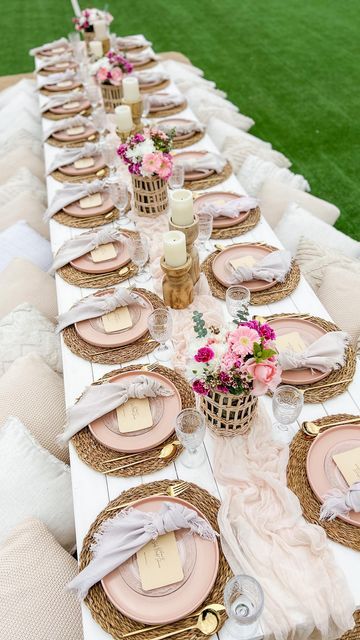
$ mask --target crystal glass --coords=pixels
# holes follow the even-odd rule
[[[148,318],[148,327],[151,337],[161,344],[154,353],[154,354],[158,360],[163,361],[168,360],[172,352],[166,344],[166,342],[171,338],[172,330],[172,317],[170,312],[168,309],[160,308],[153,311]]]
[[[149,258],[149,250],[148,241],[145,235],[141,234],[137,237],[131,238],[129,242],[129,250],[130,256],[134,264],[139,268],[139,272],[135,278],[136,281],[140,283],[147,281],[151,277],[149,272],[144,268]]]
[[[143,95],[142,96],[142,117],[146,119],[150,111],[150,99],[149,95],[145,94]]]
[[[226,292],[226,306],[229,313],[235,320],[240,321],[244,321],[248,320],[248,312],[250,301],[250,291],[246,287],[239,285],[235,285],[229,287]]]
[[[81,38],[80,37],[80,33],[77,31],[73,31],[68,34],[68,39],[71,45],[72,45],[75,43],[80,42]]]
[[[179,189],[183,187],[184,183],[184,178],[185,174],[183,165],[179,163],[177,163],[173,165],[172,175],[170,177],[168,181],[169,187],[172,189]]]
[[[255,631],[259,619],[263,610],[264,602],[264,595],[261,585],[253,577],[246,575],[238,575],[229,580],[226,585],[224,591],[224,602],[229,620],[226,625],[227,629],[232,636],[236,638],[249,638],[253,637],[252,630]]]
[[[114,204],[120,213],[120,219],[119,221],[121,225],[130,223],[129,219],[125,212],[129,197],[127,185],[124,183],[120,183],[111,183],[109,186],[109,193],[112,200]]]
[[[91,83],[87,83],[85,88],[89,100],[93,109],[95,109],[99,106],[101,105],[101,93],[99,87],[96,85]]]
[[[293,424],[300,415],[304,402],[304,393],[295,387],[288,385],[280,385],[274,392],[272,400],[272,407],[274,415],[278,422],[276,426],[281,432],[289,432],[289,426]]]
[[[104,138],[105,135],[107,122],[107,118],[106,114],[104,110],[100,108],[93,110],[91,117],[95,127],[100,134],[100,142],[102,142]]]
[[[198,239],[200,243],[200,250],[208,250],[208,244],[207,246],[208,241],[211,237],[213,225],[213,216],[208,213],[198,213],[199,223],[199,230]]]
[[[77,63],[80,64],[84,63],[87,59],[86,53],[86,49],[82,42],[77,40],[75,40],[71,45],[74,55],[74,57]]]
[[[81,61],[79,64],[78,74],[79,78],[84,86],[89,83],[89,66],[87,61]]]
[[[199,411],[195,409],[185,409],[177,415],[175,430],[178,438],[184,447],[185,451],[181,459],[181,461],[186,467],[193,468],[201,465],[205,458],[205,454],[203,448],[200,448],[205,436],[205,422],[204,415]]]
[[[110,139],[105,139],[101,146],[101,150],[106,164],[110,170],[110,174],[108,179],[108,183],[117,182],[118,178],[117,177],[117,170],[119,159],[117,152],[116,145]]]

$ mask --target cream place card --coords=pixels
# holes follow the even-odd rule
[[[56,47],[58,48],[54,48],[51,50],[53,54],[59,54],[65,51],[65,48],[63,47]]]
[[[125,307],[120,307],[111,312],[102,316],[102,320],[105,332],[110,333],[127,329],[132,327],[133,325],[129,310],[127,306],[123,306]]]
[[[240,258],[236,258],[231,260],[230,261],[231,266],[235,269],[240,266],[244,266],[251,267],[257,262],[253,256],[247,255],[249,256],[244,256]]]
[[[79,135],[85,132],[85,127],[83,126],[79,126],[77,127],[73,127],[69,128],[66,130],[66,134],[71,136],[75,135]]]
[[[116,258],[117,254],[116,250],[113,243],[108,243],[98,247],[90,252],[93,262],[97,263],[102,262]]]
[[[118,425],[120,433],[129,433],[149,428],[153,426],[153,421],[149,399],[147,398],[132,398],[116,409]]]
[[[80,106],[80,102],[78,101],[73,101],[63,105],[63,108],[67,110],[68,110],[79,107]]]
[[[75,160],[74,166],[76,169],[80,169],[89,168],[95,165],[95,161],[93,157],[88,157],[90,158],[82,158],[76,161]]]
[[[93,208],[101,206],[102,202],[102,198],[101,193],[97,193],[83,198],[79,200],[79,204],[82,209],[86,209]]]
[[[151,541],[140,550],[136,554],[140,577],[141,584],[144,591],[148,591],[180,582],[184,576],[179,552],[174,532],[169,532]]]
[[[306,349],[306,345],[298,332],[291,332],[281,336],[277,336],[276,341],[276,346],[280,354],[281,353],[288,350],[293,351],[297,353],[302,353]]]
[[[68,81],[63,81],[57,84],[58,87],[61,88],[66,88],[72,86],[73,82],[70,80],[66,80]]]
[[[360,446],[338,454],[333,455],[333,459],[336,465],[342,474],[349,486],[356,482],[360,481]]]

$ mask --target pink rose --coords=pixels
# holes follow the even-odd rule
[[[108,71],[107,70],[105,67],[100,67],[100,68],[97,72],[96,77],[98,82],[101,83],[105,82],[105,81],[107,78]]]
[[[142,168],[145,172],[150,174],[154,173],[158,173],[160,166],[161,160],[161,156],[157,153],[148,153],[143,155]]]
[[[274,391],[281,381],[281,368],[275,363],[269,360],[257,363],[251,358],[244,366],[244,371],[250,375],[253,379],[253,392],[255,396],[264,395],[269,390]]]
[[[111,70],[111,83],[116,86],[119,86],[123,77],[123,73],[121,69],[118,67],[116,67]]]

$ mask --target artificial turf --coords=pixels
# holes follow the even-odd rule
[[[126,3],[115,0],[109,0],[108,8],[115,17],[112,29],[122,35],[142,32],[152,41],[156,50],[179,50],[188,55],[194,64],[204,69],[205,75],[228,93],[229,99],[239,106],[240,111],[256,120],[251,133],[271,142],[274,148],[286,154],[293,162],[292,171],[303,174],[310,182],[312,193],[336,204],[342,212],[336,227],[360,240],[360,186],[358,182],[360,129],[358,88],[359,84],[359,5],[358,0],[208,0],[131,0]],[[70,0],[12,0],[2,4],[2,54],[0,58],[0,74],[13,74],[32,70],[34,63],[27,55],[28,48],[67,34],[72,28],[71,22],[72,12]],[[84,0],[82,6],[102,6],[102,2],[88,3]]]

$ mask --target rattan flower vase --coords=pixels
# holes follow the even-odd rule
[[[229,436],[244,435],[249,431],[256,412],[258,401],[257,397],[250,394],[238,395],[226,394],[215,391],[206,396],[202,396],[200,403],[201,409],[205,416],[209,428],[218,435],[225,436]]]
[[[143,177],[136,175],[132,175],[132,182],[134,198],[134,204],[137,214],[144,217],[156,217],[164,213],[168,208],[168,198],[167,183],[159,177]]]
[[[116,107],[122,104],[122,95],[123,97],[122,82],[117,86],[110,84],[100,84],[104,106],[105,111],[108,113],[114,112]]]

